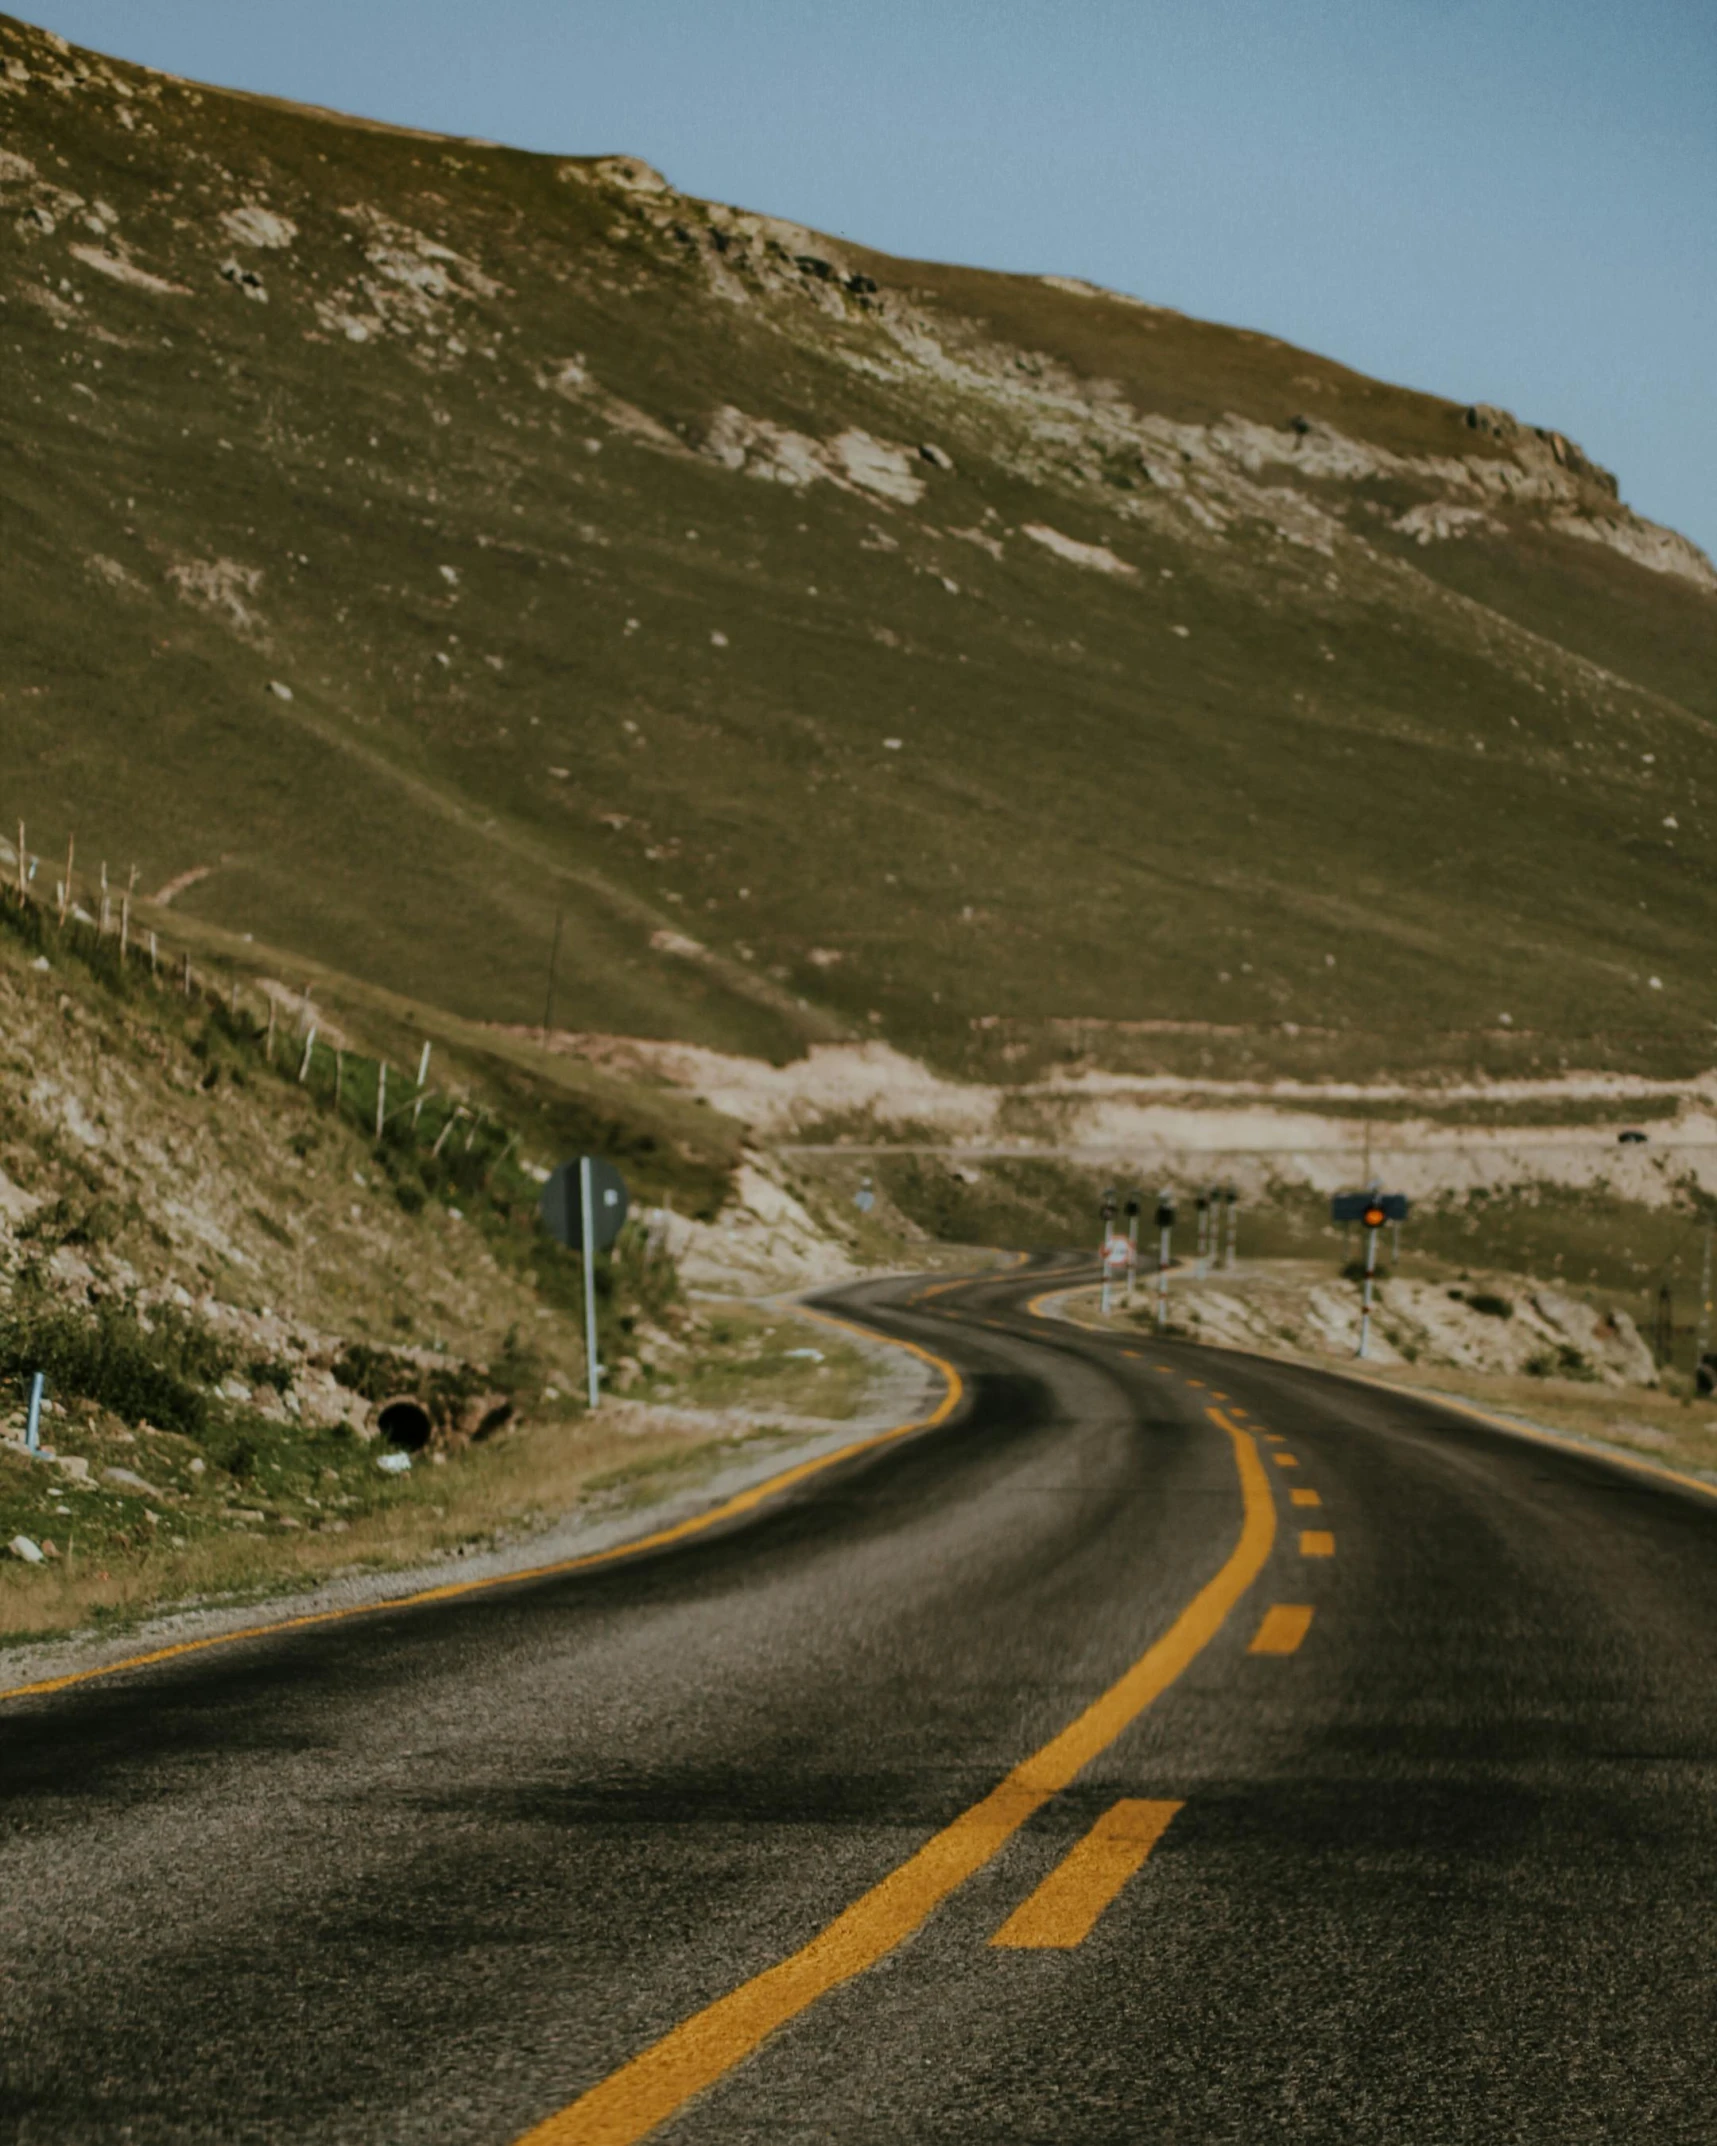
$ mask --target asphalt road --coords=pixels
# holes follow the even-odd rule
[[[1717,1501],[1570,1451],[1518,1441],[1435,1405],[1195,1345],[1089,1337],[1029,1314],[1030,1272],[951,1288],[869,1284],[843,1308],[958,1364],[967,1398],[945,1425],[849,1460],[720,1531],[605,1569],[241,1644],[0,1708],[0,2138],[29,2146],[198,2141],[506,2146],[539,2125],[538,2146],[652,2135],[679,2146],[719,2141],[1582,2142],[1717,2141]]]

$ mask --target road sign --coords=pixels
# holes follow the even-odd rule
[[[542,1190],[539,1208],[545,1227],[560,1243],[577,1252],[583,1250],[580,1174],[581,1161],[589,1161],[593,1240],[597,1252],[612,1248],[630,1211],[627,1188],[617,1168],[594,1156],[564,1163],[553,1172]]]
[[[1407,1219],[1410,1203],[1405,1195],[1367,1192],[1337,1193],[1331,1199],[1331,1220],[1337,1224],[1360,1222],[1371,1228],[1379,1227],[1385,1222],[1399,1222]]]
[[[1116,1235],[1109,1240],[1104,1250],[1104,1262],[1106,1267],[1117,1274],[1125,1274],[1132,1264],[1135,1256],[1134,1248],[1125,1236]]]

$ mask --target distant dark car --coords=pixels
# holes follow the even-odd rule
[[[1644,1131],[1636,1129],[1628,1129],[1619,1133],[1618,1138],[1619,1144],[1628,1145],[1640,1145],[1647,1144],[1649,1136]]]

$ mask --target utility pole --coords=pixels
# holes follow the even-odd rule
[[[543,1022],[545,1041],[552,1028],[552,1022],[555,986],[563,923],[563,910],[557,909],[548,975]]]
[[[1112,1186],[1104,1189],[1101,1200],[1102,1227],[1103,1231],[1100,1258],[1101,1288],[1100,1309],[1103,1316],[1107,1317],[1111,1309],[1111,1281],[1110,1252],[1114,1234],[1114,1218],[1116,1211],[1116,1191]]]
[[[1708,1222],[1703,1233],[1703,1243],[1699,1310],[1696,1335],[1695,1370],[1696,1377],[1709,1349],[1712,1302],[1712,1227]]]
[[[1226,1195],[1227,1238],[1223,1263],[1226,1270],[1232,1272],[1237,1264],[1237,1236],[1238,1194],[1235,1186],[1229,1185]]]

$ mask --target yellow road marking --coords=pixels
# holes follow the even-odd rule
[[[1332,1557],[1335,1552],[1335,1539],[1333,1533],[1325,1530],[1301,1530],[1299,1542],[1300,1554],[1304,1557]]]
[[[1315,1490],[1307,1488],[1295,1488],[1290,1491],[1290,1503],[1298,1507],[1321,1507],[1321,1495]]]
[[[1272,1451],[1271,1458],[1278,1468],[1287,1469],[1297,1468],[1299,1464],[1297,1459],[1293,1454],[1283,1451]]]
[[[1203,1382],[1199,1380],[1191,1378],[1187,1378],[1185,1382],[1189,1387],[1199,1390],[1203,1390]]]
[[[990,1939],[994,1947],[1027,1949],[1076,1947],[1088,1936],[1099,1916],[1143,1863],[1183,1804],[1178,1801],[1123,1799],[1105,1813]]]
[[[1142,1359],[1142,1352],[1125,1348],[1122,1353],[1125,1357],[1136,1360]]]
[[[847,1459],[944,1423],[963,1398],[964,1385],[953,1365],[914,1342],[882,1335],[829,1314],[800,1306],[802,1316],[908,1351],[936,1368],[947,1382],[943,1400],[928,1415],[855,1441],[832,1452],[803,1461],[733,1495],[714,1508],[624,1544],[527,1569],[446,1584],[410,1594],[304,1614],[269,1623],[182,1641],[117,1661],[0,1691],[0,1701],[41,1695],[211,1649],[361,1617],[398,1611],[620,1562],[695,1536],[752,1510],[774,1496]]]
[[[1248,1653],[1280,1655],[1294,1653],[1305,1637],[1313,1618],[1313,1608],[1296,1605],[1272,1605],[1266,1612],[1248,1649]]]
[[[1243,1515],[1239,1538],[1227,1558],[1162,1636],[1077,1718],[796,1952],[679,2024],[654,2044],[523,2136],[518,2146],[632,2146],[731,2070],[773,2033],[831,1990],[864,1972],[914,1934],[937,1906],[996,1854],[1039,1808],[1062,1789],[1170,1686],[1210,1642],[1267,1563],[1276,1534],[1275,1504],[1253,1440],[1212,1409],[1207,1412],[1230,1439],[1241,1488]]]
[[[1654,1461],[1602,1447],[1574,1435],[1558,1433],[1544,1426],[1511,1417],[1497,1415],[1439,1389],[1403,1387],[1358,1372],[1321,1365],[1316,1368],[1318,1375],[1345,1380],[1397,1399],[1416,1398],[1513,1436],[1670,1483],[1710,1499],[1717,1499],[1717,1482],[1691,1475]],[[1244,1352],[1263,1362],[1310,1369],[1293,1358],[1255,1348]]]

